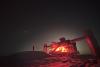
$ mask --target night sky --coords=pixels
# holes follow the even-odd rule
[[[77,0],[71,1],[66,1],[68,2],[60,1],[47,1],[49,0],[42,1],[44,0],[36,1],[17,1],[8,1],[10,0],[2,2],[1,7],[1,15],[0,30],[0,40],[1,38],[0,47],[0,56],[13,54],[13,53],[25,51],[32,51],[32,46],[35,45],[35,50],[42,50],[43,44],[44,42],[49,43],[53,41],[59,41],[59,38],[62,37],[66,37],[66,39],[71,39],[82,36],[82,32],[87,29],[92,29],[96,38],[100,45],[100,33],[99,28],[100,24],[99,11],[99,2],[85,1],[75,1]],[[90,53],[90,52],[85,41],[82,41],[77,43],[78,51],[79,49],[81,54],[85,54]]]

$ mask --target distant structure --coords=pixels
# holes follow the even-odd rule
[[[49,52],[49,53],[53,55],[54,54],[62,54],[62,53],[67,55],[70,54],[76,54],[77,56],[77,52],[79,55],[79,51],[77,50],[76,43],[77,41],[81,41],[81,40],[85,39],[91,51],[91,54],[96,57],[99,57],[100,59],[100,48],[95,37],[94,36],[93,32],[90,30],[86,30],[88,31],[83,32],[83,36],[81,37],[76,38],[71,40],[67,40],[63,37],[59,39],[61,41],[59,42],[55,42],[49,45],[49,46],[46,44],[44,44],[44,46],[43,51],[47,53]]]
[[[33,52],[34,50],[34,44],[33,46]]]

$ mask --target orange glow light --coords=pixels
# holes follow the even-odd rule
[[[68,49],[63,46],[58,47],[55,51],[60,52],[68,52]]]

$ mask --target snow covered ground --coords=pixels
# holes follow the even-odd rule
[[[43,52],[38,51],[32,52],[34,51],[28,51],[19,53],[9,56],[0,58],[0,67],[100,67],[100,59],[94,60],[93,58],[89,58],[89,56],[86,58],[79,57],[75,58],[73,58],[66,56],[68,57],[64,56],[50,56],[47,54]]]
[[[91,63],[89,60],[85,59],[84,60],[82,59],[74,59],[66,57],[48,57],[50,58],[46,58],[42,60],[37,60],[36,62],[38,63],[37,67],[100,67],[100,61],[94,62],[91,61]],[[36,67],[34,65],[31,67]]]

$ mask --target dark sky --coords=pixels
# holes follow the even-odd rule
[[[68,2],[60,1],[47,1],[49,0],[41,1],[43,0],[37,1],[20,1],[16,0],[18,1],[3,1],[1,5],[1,17],[0,30],[1,28],[0,35],[1,42],[0,45],[0,55],[7,55],[12,54],[18,52],[24,51],[28,51],[32,50],[32,46],[34,43],[36,51],[37,50],[41,50],[44,42],[50,43],[50,42],[54,41],[58,41],[60,36],[61,38],[63,35],[67,39],[72,39],[76,37],[82,36],[82,32],[87,29],[92,29],[98,41],[100,41],[100,35],[99,28],[100,24],[99,11],[99,2],[85,1],[66,1]],[[79,44],[78,47],[81,53],[89,53],[89,49],[87,48],[86,43],[84,46],[84,42]]]

